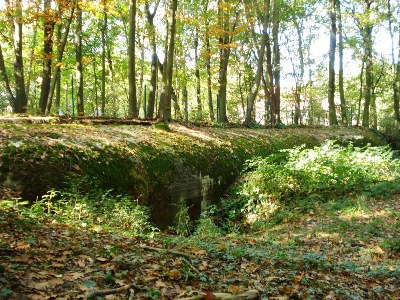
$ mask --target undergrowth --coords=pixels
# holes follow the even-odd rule
[[[228,231],[239,226],[249,228],[245,224],[252,226],[261,222],[266,222],[275,224],[293,221],[305,214],[314,210],[316,203],[327,203],[334,200],[339,202],[343,199],[354,199],[360,195],[375,198],[384,197],[400,191],[400,164],[393,151],[386,147],[368,147],[359,148],[352,145],[341,146],[332,141],[326,141],[323,145],[312,149],[307,149],[300,147],[288,150],[283,150],[276,154],[263,158],[258,158],[247,161],[246,167],[241,177],[235,185],[231,187],[228,197],[222,200],[220,209],[213,217]]]

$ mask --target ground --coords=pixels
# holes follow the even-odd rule
[[[23,210],[2,206],[0,212],[0,294],[5,299],[84,299],[95,291],[109,290],[112,294],[94,299],[164,299],[244,299],[234,296],[244,292],[256,290],[258,297],[250,299],[400,299],[400,254],[399,250],[400,224],[400,195],[387,199],[373,200],[359,199],[355,202],[341,203],[333,201],[315,206],[313,211],[294,221],[290,220],[248,235],[225,235],[200,232],[191,237],[185,238],[163,233],[150,237],[131,236],[122,232],[106,232],[98,228],[87,228],[57,222],[52,218],[34,216]],[[112,290],[121,286],[123,291]]]

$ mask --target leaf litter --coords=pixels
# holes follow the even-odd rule
[[[83,228],[69,224],[60,224],[49,218],[35,220],[16,209],[2,206],[0,213],[0,295],[5,299],[86,299],[89,294],[104,290],[114,292],[97,299],[172,299],[230,299],[225,295],[240,295],[256,290],[258,297],[248,299],[400,299],[400,255],[398,246],[390,248],[386,244],[388,236],[393,241],[399,241],[399,196],[371,203],[371,212],[376,211],[382,220],[379,232],[371,232],[372,213],[367,219],[353,217],[346,230],[339,229],[346,217],[342,213],[328,214],[321,210],[292,223],[288,223],[246,236],[232,235],[213,237],[191,237],[185,238],[164,234],[151,238],[130,236],[121,232],[107,232],[97,229]]]

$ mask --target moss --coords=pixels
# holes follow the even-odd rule
[[[109,126],[101,132],[97,126],[71,125],[30,125],[12,124],[2,125],[1,129],[10,130],[12,138],[5,140],[1,146],[0,163],[0,180],[4,182],[9,176],[22,183],[32,199],[44,194],[51,188],[55,189],[68,187],[71,177],[88,178],[96,181],[101,189],[112,189],[121,194],[127,193],[145,200],[155,195],[164,196],[163,192],[172,184],[181,179],[186,173],[207,175],[216,180],[221,180],[219,187],[221,194],[241,171],[245,161],[255,156],[266,156],[284,149],[304,144],[308,147],[313,147],[324,141],[327,135],[347,142],[352,136],[364,138],[356,141],[363,143],[370,142],[374,144],[381,142],[373,132],[354,129],[334,129],[302,130],[296,129],[266,130],[220,129],[212,128],[203,134],[213,138],[186,135],[165,129],[160,122],[161,130],[141,129],[138,135],[133,126]],[[29,128],[29,136],[24,132],[24,128]],[[84,130],[86,136],[80,136]],[[113,130],[118,131],[114,137]],[[131,142],[125,141],[124,137]]]
[[[165,131],[167,132],[171,132],[171,130],[168,124],[169,123],[163,122],[156,122],[154,125],[155,129]]]

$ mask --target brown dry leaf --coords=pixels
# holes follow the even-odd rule
[[[192,254],[197,255],[204,255],[208,252],[206,250],[200,249],[196,247],[192,246],[189,247],[189,248]]]
[[[66,265],[65,264],[57,262],[53,262],[52,261],[51,266],[58,268],[56,267],[60,268],[62,268]]]
[[[28,285],[30,287],[36,290],[43,290],[43,291],[48,289],[50,287],[50,283],[47,281],[43,282],[33,282]]]
[[[376,245],[373,250],[374,253],[378,255],[383,255],[385,253],[379,245]]]
[[[179,271],[177,270],[173,270],[169,272],[166,275],[169,277],[177,279],[180,278],[181,275]]]
[[[75,263],[77,266],[82,268],[86,266],[86,261],[83,259],[81,259],[75,262]]]
[[[13,261],[18,262],[29,262],[31,257],[28,253],[24,253],[23,255],[15,257],[13,260]]]
[[[96,257],[96,260],[101,262],[105,262],[109,260],[106,258],[100,257]]]
[[[242,287],[234,285],[233,285],[227,290],[230,292],[234,294],[239,294],[244,292],[242,291],[244,291]]]
[[[279,279],[279,277],[274,276],[270,276],[265,279],[265,280],[269,282],[273,281],[277,279]]]
[[[221,251],[226,249],[226,245],[223,243],[222,243],[218,245],[218,249],[221,250]]]
[[[76,280],[76,279],[84,277],[84,274],[79,272],[73,272],[75,273],[70,273],[65,275],[64,278],[67,280]]]
[[[169,286],[168,285],[162,281],[161,280],[157,280],[155,284],[158,288],[165,287]]]
[[[295,276],[294,281],[294,283],[300,283],[303,278],[303,275],[297,275],[299,276]]]
[[[35,300],[40,300],[47,299],[50,297],[45,295],[46,294],[28,294],[30,295],[26,295],[30,298],[28,299]]]

